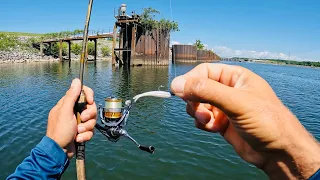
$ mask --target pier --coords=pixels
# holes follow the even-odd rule
[[[59,42],[60,43],[59,52],[59,57],[60,61],[63,61],[62,52],[62,44],[63,42],[67,42],[68,44],[68,60],[71,61],[71,45],[72,41],[78,41],[83,40],[83,37],[79,36],[75,37],[69,37],[58,39],[46,40],[41,42],[40,47],[40,54],[43,55],[43,47],[45,43],[50,45],[49,46],[51,49],[51,44]],[[110,34],[94,35],[88,37],[88,40],[94,42],[95,52],[94,57],[94,61],[96,61],[97,57],[97,39],[113,38],[118,36],[117,35],[116,33],[115,36],[111,33]]]

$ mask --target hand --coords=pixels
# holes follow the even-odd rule
[[[191,116],[195,118],[195,125],[200,129],[214,133],[218,132],[232,145],[239,156],[248,162],[253,164],[262,169],[272,178],[280,179],[297,177],[303,179],[308,178],[320,168],[320,150],[318,142],[308,133],[293,114],[283,105],[267,82],[256,74],[244,68],[235,66],[219,64],[201,64],[189,72],[174,79],[171,86],[172,91],[187,102],[187,113]]]
[[[85,93],[87,102],[87,106],[85,110],[81,114],[81,119],[83,123],[77,125],[77,121],[74,112],[74,106],[77,101],[81,91],[81,84],[79,79],[74,79],[69,90],[67,91],[65,96],[60,99],[56,106],[50,111],[48,120],[47,131],[46,135],[55,141],[67,154],[68,158],[72,158],[75,153],[75,145],[74,141],[79,142],[83,142],[88,141],[92,138],[94,129],[96,122],[97,107],[94,101],[94,92],[89,88],[83,85],[83,89]]]

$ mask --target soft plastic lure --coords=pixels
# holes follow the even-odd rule
[[[134,96],[136,97],[133,97],[134,102],[137,102],[140,98],[149,96],[154,97],[165,98],[169,98],[173,96],[174,94],[172,92],[160,91],[149,91],[151,92],[147,92]]]

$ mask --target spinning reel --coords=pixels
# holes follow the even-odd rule
[[[124,128],[126,125],[129,114],[133,104],[129,99],[125,103],[125,107],[122,107],[122,99],[111,97],[109,97],[105,99],[105,106],[99,105],[98,111],[100,120],[103,125],[99,125],[98,122],[95,127],[105,136],[112,142],[117,142],[120,138],[121,137],[125,137],[129,139],[136,144],[138,148],[142,150],[150,153],[154,153],[155,149],[153,146],[145,146],[141,145],[133,138],[132,138]]]

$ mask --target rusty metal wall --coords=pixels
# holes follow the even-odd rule
[[[153,30],[152,34],[154,35],[152,37],[150,34],[149,36],[147,32],[146,35],[142,35],[137,37],[135,51],[135,56],[133,60],[133,64],[152,65],[168,65],[169,63],[169,53],[170,49],[169,48],[170,34],[168,33],[164,33],[159,29],[157,30]]]
[[[219,56],[215,53],[214,54],[214,60],[221,60],[221,57]]]
[[[207,61],[220,60],[220,57],[218,56],[213,52],[209,50],[198,50],[197,53],[197,60],[200,61]]]
[[[173,45],[172,48],[172,57],[173,61],[179,60],[186,61],[192,61],[197,60],[197,50],[195,46],[191,45]]]

